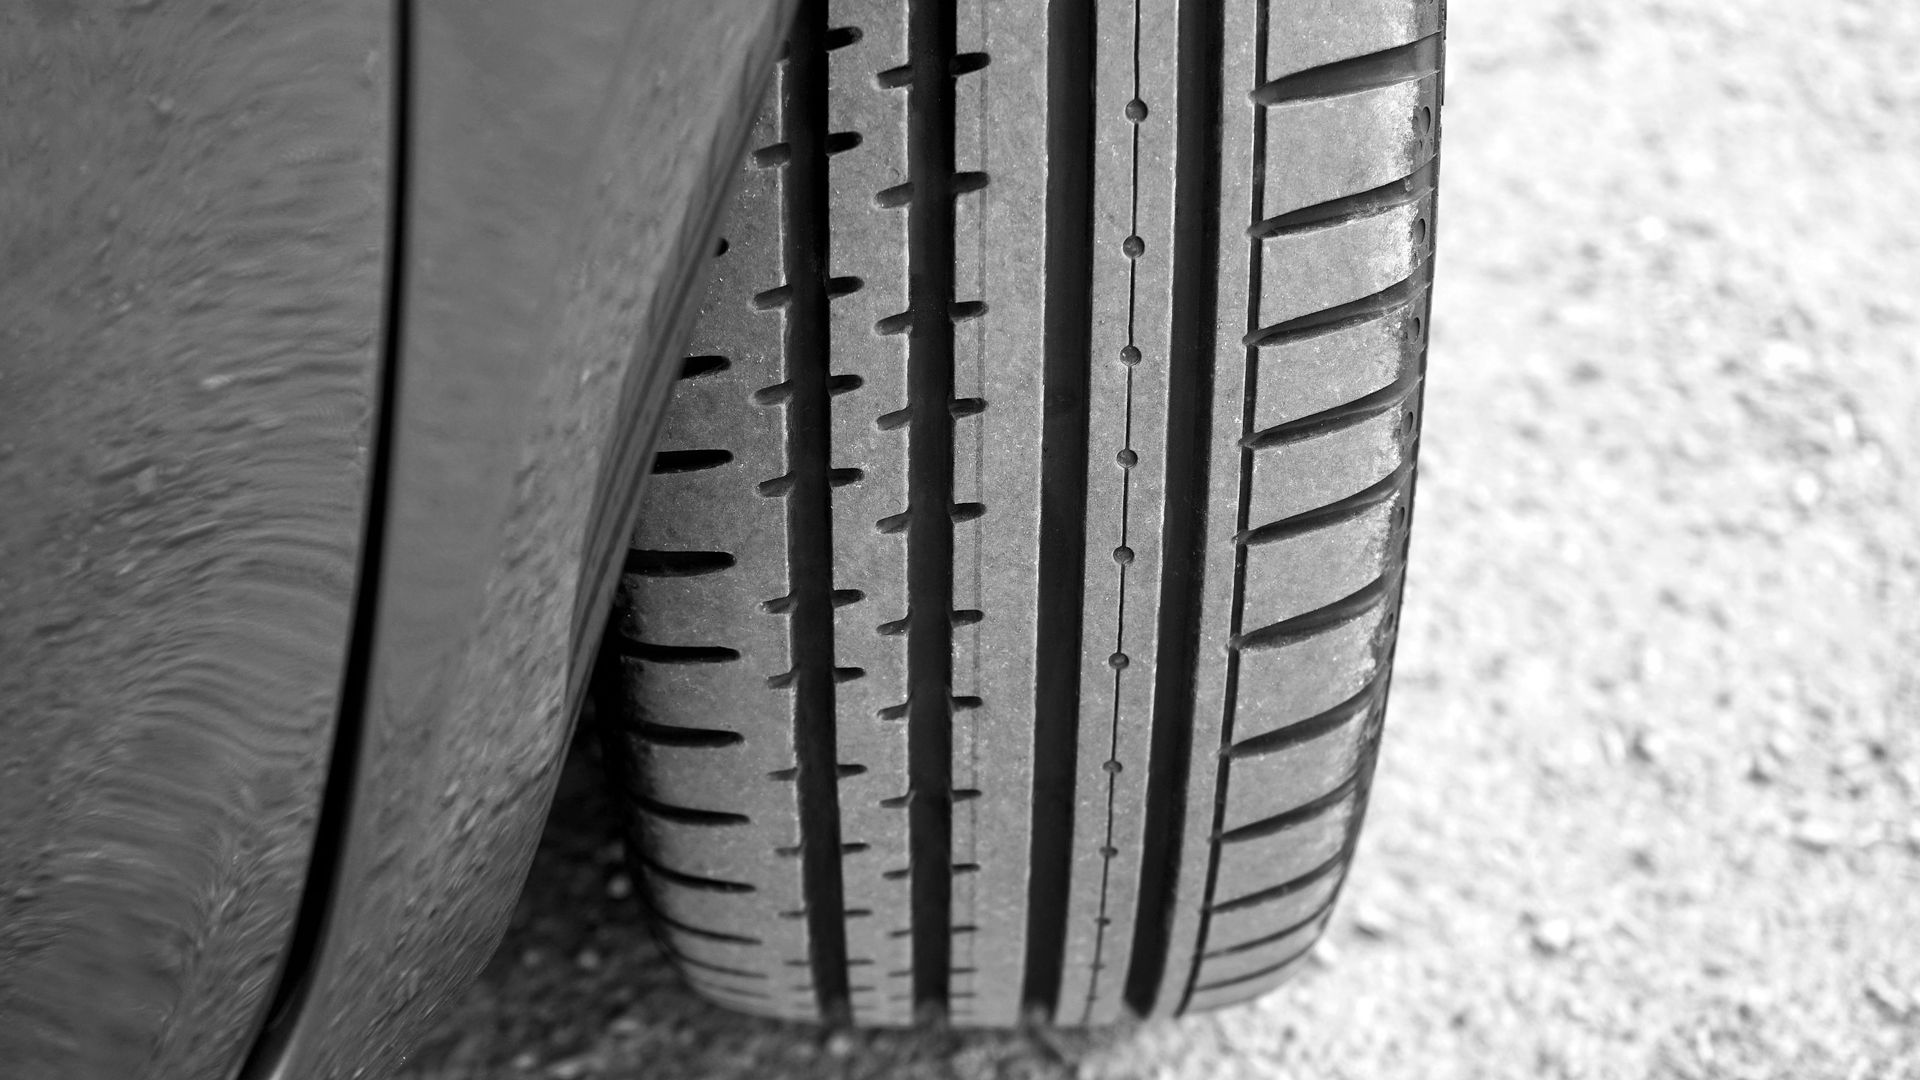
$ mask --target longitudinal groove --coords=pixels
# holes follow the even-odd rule
[[[1268,106],[1337,96],[1409,82],[1437,73],[1440,68],[1440,35],[1433,34],[1405,45],[1308,69],[1265,83],[1251,94],[1257,104]]]
[[[787,502],[792,700],[803,883],[815,995],[823,1019],[842,1021],[849,1006],[837,760],[830,463],[830,371],[828,198],[826,0],[810,0],[802,6],[788,44],[788,70],[782,102],[782,133],[790,150],[784,188],[785,353],[787,440]]]
[[[1205,508],[1203,495],[1209,488],[1210,406],[1214,389],[1216,284],[1210,271],[1219,234],[1219,73],[1223,13],[1217,0],[1190,0],[1180,8],[1173,268],[1166,448],[1158,650],[1139,893],[1125,1000],[1140,1015],[1151,1015],[1170,947],[1175,870],[1179,862],[1194,718],[1195,666],[1198,661]]]
[[[954,97],[955,13],[949,0],[910,0],[908,30],[908,172],[912,191],[908,207],[909,291],[908,401],[912,416],[908,430],[909,521],[907,525],[910,842],[914,1001],[922,1010],[945,1010],[951,961],[952,708],[954,420],[950,406],[954,395]]]
[[[1028,887],[1028,925],[1022,999],[1029,1008],[1051,1012],[1059,993],[1068,915],[1078,736],[1088,482],[1088,401],[1092,334],[1093,140],[1095,17],[1093,0],[1051,0],[1048,15],[1047,91],[1046,268],[1043,353],[1044,397],[1040,458],[1041,486],[1035,675],[1032,835]]]
[[[1211,835],[1223,833],[1228,804],[1229,757],[1224,751],[1232,745],[1239,676],[1240,650],[1229,650],[1225,660],[1225,686]],[[1219,876],[1220,844],[1215,841],[1209,854],[1197,936],[1202,948],[1195,950],[1179,1010],[1185,1011],[1195,991],[1211,921],[1213,899]],[[1247,221],[1260,221],[1263,216],[1267,146],[1267,111],[1254,108],[1250,116],[1253,172]],[[1259,317],[1262,279],[1261,241],[1250,237],[1247,244],[1248,291],[1245,321],[1250,337]],[[1258,349],[1249,339],[1245,343],[1241,432],[1250,433],[1255,423]],[[1247,553],[1246,545],[1236,545],[1228,640],[1239,637],[1244,612]],[[1235,534],[1247,531],[1252,489],[1252,450],[1243,446],[1237,462],[1240,480],[1235,511]],[[1270,12],[1266,0],[1260,0],[1255,21],[1254,69],[1262,78],[1267,69]]]

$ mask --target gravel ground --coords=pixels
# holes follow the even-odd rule
[[[447,1009],[406,1076],[423,1079],[660,1077],[1476,1077],[1920,1077],[1920,481],[1920,75],[1920,7],[1911,0],[1452,0],[1445,209],[1419,511],[1396,689],[1366,843],[1334,925],[1307,973],[1261,1003],[1218,1014],[1087,1035],[837,1034],[739,1018],[701,1005],[676,985],[633,905],[586,755],[576,755],[513,930],[481,982]]]

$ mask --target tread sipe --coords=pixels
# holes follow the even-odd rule
[[[1038,1014],[1066,1026],[1211,1008],[1257,996],[1287,977],[1319,936],[1355,850],[1385,708],[1413,494],[1434,234],[1442,21],[1439,0],[818,1],[803,4],[743,171],[700,324],[667,420],[607,646],[602,682],[622,696],[606,733],[649,903],[686,980],[714,1001],[774,1017],[888,1025],[944,1016],[961,1025],[1007,1025]]]

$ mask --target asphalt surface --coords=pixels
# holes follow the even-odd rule
[[[636,910],[586,754],[575,755],[520,912],[482,982],[446,1008],[406,1075],[413,1078],[818,1077],[1591,1077],[1920,1078],[1920,330],[1920,7],[1909,0],[1621,0],[1452,0],[1440,260],[1415,540],[1394,696],[1367,836],[1340,912],[1307,973],[1261,1003],[1218,1014],[1091,1034],[840,1034],[745,1019],[703,1005],[677,986]]]

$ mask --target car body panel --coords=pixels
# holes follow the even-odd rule
[[[389,146],[388,12],[381,0],[272,0],[240,6],[197,0],[116,7],[40,0],[0,6],[0,1074],[12,1080],[220,1076],[245,1050],[269,998],[306,874],[349,638],[384,283]]]
[[[327,908],[310,955],[292,957],[293,985],[249,1074],[280,1077],[376,1075],[399,1061],[421,1021],[487,959],[503,931],[537,841],[603,624],[649,449],[705,279],[719,214],[791,6],[758,0],[634,4],[629,0],[567,0],[494,6],[441,0],[412,4],[408,25],[400,286],[391,330],[397,351],[375,600],[362,700],[346,703],[357,749],[352,787],[329,859]]]
[[[54,0],[0,12],[0,239],[5,239],[0,368],[0,738],[0,1073],[29,1077],[378,1076],[402,1059],[421,1021],[487,959],[519,893],[592,661],[658,416],[674,377],[733,170],[792,4],[775,0],[557,0],[540,4],[280,0],[244,7],[203,0],[96,11]]]

